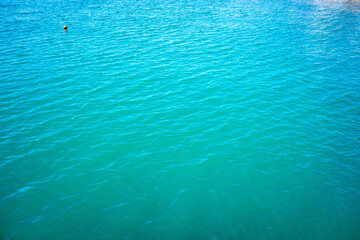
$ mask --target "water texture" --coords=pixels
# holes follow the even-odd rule
[[[356,1],[324,0],[150,0],[72,0],[0,0],[0,239],[175,239],[291,239],[360,240],[360,4]],[[63,25],[68,25],[68,32],[63,31]]]

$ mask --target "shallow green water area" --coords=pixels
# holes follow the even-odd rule
[[[0,0],[0,239],[214,239],[273,239],[360,240],[360,5],[350,1],[314,0],[257,0],[129,1],[78,1],[56,0],[20,1]],[[69,27],[66,33],[62,29],[65,24]]]

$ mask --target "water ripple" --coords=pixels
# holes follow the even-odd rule
[[[355,1],[330,0],[224,1],[147,1],[36,1],[31,2],[3,0],[0,5],[2,11],[0,35],[0,223],[0,239],[38,239],[61,238],[134,239],[354,239],[360,234],[357,229],[360,171],[359,121],[360,31],[359,4]],[[61,30],[64,25],[68,25],[68,31]]]

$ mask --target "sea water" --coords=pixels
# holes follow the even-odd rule
[[[169,239],[273,239],[360,240],[360,5],[357,1],[324,0],[89,0],[0,0],[0,239],[152,239],[156,240]]]

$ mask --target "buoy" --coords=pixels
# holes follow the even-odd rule
[[[65,31],[67,30],[67,26],[66,25],[63,27]]]

